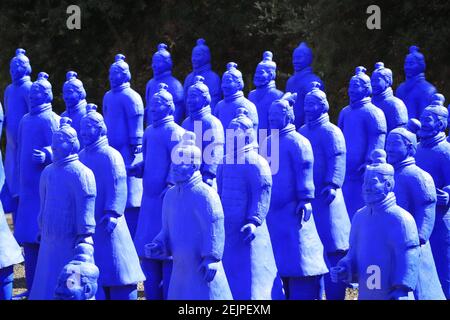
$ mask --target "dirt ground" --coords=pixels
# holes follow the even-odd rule
[[[23,263],[14,267],[14,277],[15,275],[13,294],[16,295],[20,294],[26,291],[25,272]],[[346,300],[357,300],[357,289],[347,289],[346,296]],[[139,282],[138,287],[138,300],[144,300],[143,284]],[[11,230],[13,230],[11,215],[6,213],[6,217]]]

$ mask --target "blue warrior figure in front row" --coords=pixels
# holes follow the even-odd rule
[[[175,147],[172,162],[173,178],[175,186],[168,190],[164,198],[162,210],[162,229],[152,243],[145,247],[149,257],[160,255],[173,257],[173,267],[168,292],[168,299],[177,300],[231,300],[232,296],[222,264],[225,236],[224,227],[224,215],[222,205],[216,191],[202,181],[202,177],[199,170],[202,162],[201,152],[199,148],[195,146],[195,134],[187,131],[184,135],[179,145]]]
[[[32,286],[39,248],[38,235],[38,216],[40,208],[39,185],[41,174],[45,167],[52,162],[52,153],[51,146],[53,133],[58,129],[59,121],[59,116],[52,111],[52,102],[53,98],[52,87],[48,80],[48,74],[42,72],[38,74],[38,79],[31,86],[29,99],[31,108],[29,113],[24,116],[21,121],[19,126],[18,143],[18,154],[19,168],[18,166],[19,185],[16,190],[20,199],[16,216],[14,234],[19,244],[24,247],[26,280],[28,291]]]
[[[450,188],[450,145],[446,140],[445,131],[447,127],[448,115],[448,109],[439,104],[437,105],[431,105],[424,109],[420,121],[422,126],[418,132],[420,140],[416,155],[416,161],[418,166],[429,173],[434,180],[437,195],[436,214],[434,228],[430,238],[430,242],[440,281],[446,298],[450,300],[450,204],[449,200]]]
[[[201,76],[204,78],[204,84],[208,87],[211,98],[211,102],[210,104],[213,111],[215,106],[222,98],[221,87],[221,80],[218,74],[214,72],[211,68],[211,55],[209,47],[207,45],[205,40],[200,38],[197,41],[195,46],[192,51],[192,55],[191,59],[193,71],[185,78],[184,83],[184,98],[186,103],[189,88],[196,82],[196,77]]]
[[[217,176],[218,191],[223,205],[225,220],[225,245],[223,257],[223,263],[233,297],[237,300],[261,300],[284,299],[281,279],[278,273],[266,220],[266,216],[269,210],[272,184],[271,172],[267,161],[257,153],[254,147],[255,138],[253,121],[245,115],[246,109],[240,108],[236,117],[230,122],[229,131],[233,133],[227,136],[227,144],[233,146],[231,152],[227,153],[223,163],[219,165]]]
[[[63,98],[66,106],[66,110],[61,114],[61,117],[69,117],[72,121],[72,127],[76,130],[78,135],[80,134],[80,123],[81,119],[86,113],[86,107],[87,103],[86,98],[86,92],[84,88],[83,83],[76,77],[78,77],[77,73],[73,71],[69,71],[66,75],[66,81],[63,86]],[[84,145],[82,140],[80,143],[80,148],[82,149]]]
[[[436,88],[426,80],[425,75],[426,65],[424,55],[419,50],[418,46],[411,46],[409,49],[409,53],[406,57],[404,63],[405,81],[398,86],[396,90],[395,95],[403,101],[407,108],[409,118],[414,118],[419,119],[424,109],[428,106],[430,98],[436,92]]]
[[[274,101],[269,110],[269,123],[272,131],[266,142],[262,146],[263,153],[270,162],[273,184],[269,211],[267,217],[267,223],[273,248],[276,264],[285,289],[286,297],[291,300],[321,300],[323,292],[323,277],[328,271],[324,258],[324,249],[315,225],[311,203],[314,198],[313,163],[313,152],[310,142],[296,131],[294,123],[294,105],[297,94],[286,93],[282,98]]]
[[[364,202],[361,193],[365,168],[370,162],[371,153],[376,149],[384,149],[387,130],[386,119],[383,112],[378,108],[372,104],[371,99],[372,90],[370,78],[366,74],[366,68],[360,66],[356,68],[355,74],[351,79],[349,84],[348,93],[350,100],[350,104],[342,109],[339,115],[338,124],[344,135],[346,145],[348,145],[346,163],[346,174],[343,186],[343,192],[349,216],[351,220],[355,212],[364,206]]]
[[[402,100],[394,96],[392,88],[393,80],[393,75],[391,69],[385,68],[383,62],[377,62],[375,65],[375,69],[372,74],[371,79],[371,84],[373,92],[372,103],[383,111],[386,118],[387,128],[387,133],[396,128],[404,126],[408,123],[408,112],[404,103]]]
[[[433,179],[428,173],[417,166],[414,158],[417,148],[417,143],[416,132],[420,127],[420,122],[415,119],[411,119],[407,128],[402,127],[392,130],[388,135],[386,144],[387,160],[395,168],[395,184],[394,191],[397,197],[397,201],[398,205],[409,212],[413,215],[418,229],[418,233],[420,244],[420,251],[419,274],[417,285],[414,291],[414,295],[417,300],[441,300],[445,298],[437,273],[433,257],[429,240],[435,223],[436,199],[436,192]]]
[[[284,94],[276,88],[275,77],[276,79],[276,64],[273,60],[273,54],[269,51],[265,51],[263,55],[263,59],[257,66],[254,76],[254,84],[256,88],[249,93],[249,100],[254,103],[257,109],[259,124],[258,129],[269,129],[269,109],[273,101],[279,99]]]
[[[109,77],[111,90],[106,93],[103,100],[103,112],[106,125],[108,129],[107,135],[110,146],[114,148],[121,153],[126,166],[134,165],[142,160],[142,142],[144,131],[144,108],[141,96],[134,90],[130,86],[131,75],[129,67],[125,60],[125,56],[118,54],[115,58],[115,62],[110,66]],[[142,179],[127,175],[127,202],[125,212],[125,218],[132,237],[134,236],[136,228],[141,204],[142,192]]]
[[[152,114],[153,123],[145,129],[143,148],[143,161],[133,166],[127,168],[130,175],[143,177],[144,190],[140,214],[136,233],[134,241],[146,279],[144,283],[145,297],[150,300],[159,300],[166,298],[171,269],[171,261],[167,257],[163,258],[159,256],[152,258],[147,258],[145,254],[145,245],[151,242],[161,230],[162,218],[162,204],[165,193],[174,182],[170,174],[170,168],[173,148],[180,142],[185,130],[175,123],[173,115],[175,111],[175,104],[166,84],[161,83],[159,90],[150,101],[149,110]]]
[[[418,277],[419,261],[419,240],[417,228],[413,217],[409,212],[397,205],[394,191],[394,170],[391,165],[386,163],[386,154],[384,150],[378,149],[372,153],[372,164],[367,166],[364,177],[364,184],[362,190],[366,206],[356,212],[352,221],[350,237],[350,247],[346,256],[330,271],[333,281],[359,282],[358,299],[363,300],[402,300],[414,298],[412,291],[415,289]]]
[[[52,141],[53,163],[47,166],[41,174],[39,191],[41,202],[41,206],[39,216],[40,246],[34,282],[30,294],[30,299],[37,300],[47,300],[53,298],[59,274],[65,265],[72,259],[76,246],[82,243],[92,244],[92,236],[95,231],[95,206],[96,188],[94,175],[91,170],[81,163],[78,159],[79,143],[76,131],[70,126],[71,120],[64,116],[61,120],[60,127],[53,135]]]
[[[20,48],[16,50],[16,55],[10,60],[10,72],[12,83],[6,89],[4,93],[4,100],[5,116],[7,120],[5,123],[6,139],[5,170],[6,182],[3,188],[1,198],[4,208],[8,212],[12,212],[14,221],[18,203],[18,198],[12,196],[18,194],[18,183],[19,179],[18,172],[19,161],[18,156],[19,141],[18,140],[19,125],[23,116],[30,111],[29,94],[32,83],[30,77],[32,70],[29,60],[24,49]]]
[[[208,87],[205,85],[203,76],[196,76],[195,83],[188,89],[187,94],[186,105],[189,116],[184,121],[182,126],[185,130],[194,132],[196,135],[196,146],[199,147],[202,153],[202,163],[200,169],[203,181],[211,186],[214,186],[218,164],[222,161],[224,152],[224,146],[225,140],[223,127],[221,123],[211,112],[211,98]]]
[[[126,170],[123,159],[119,152],[109,145],[107,135],[107,129],[102,115],[96,112],[96,106],[90,103],[87,107],[86,116],[81,119],[81,139],[86,147],[79,153],[80,161],[93,171],[95,177],[97,192],[95,207],[96,231],[93,238],[94,242],[94,254],[95,262],[100,270],[99,285],[103,290],[104,296],[107,300],[137,300],[137,282],[145,280],[141,269],[138,256],[124,216],[127,198]]]
[[[152,58],[152,63],[153,77],[147,82],[145,98],[146,103],[145,116],[145,121],[147,126],[153,124],[152,113],[150,109],[151,100],[154,94],[158,92],[160,88],[160,84],[163,83],[168,86],[167,91],[169,91],[173,98],[173,102],[175,106],[174,119],[177,124],[181,124],[185,116],[184,93],[182,83],[172,75],[172,70],[173,64],[171,55],[166,44],[162,43],[158,45],[158,47]]]
[[[329,107],[326,95],[320,88],[320,83],[313,82],[313,89],[306,94],[304,103],[306,124],[298,131],[311,142],[314,158],[314,167],[313,171],[314,177],[315,195],[312,204],[315,222],[325,250],[325,255],[328,268],[334,267],[340,259],[344,257],[349,247],[350,221],[344,199],[342,189],[345,176],[346,164],[346,145],[342,131],[336,126],[330,122],[328,113]],[[344,300],[346,291],[346,285],[342,283],[335,284],[330,280],[330,276],[326,273],[325,278],[326,300]]]
[[[312,51],[305,42],[301,42],[298,47],[294,49],[292,57],[292,62],[294,70],[294,74],[287,80],[285,92],[297,93],[297,99],[294,107],[295,119],[295,125],[298,130],[305,122],[304,109],[304,98],[307,93],[311,91],[313,82],[317,82],[320,83],[320,89],[324,90],[323,84],[320,78],[315,74],[314,74],[312,69],[313,55]]]

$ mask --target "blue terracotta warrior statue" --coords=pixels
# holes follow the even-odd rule
[[[304,106],[306,124],[298,131],[310,141],[314,157],[314,166],[313,171],[314,177],[315,195],[311,203],[318,232],[320,236],[325,250],[327,263],[329,268],[334,267],[340,259],[344,257],[349,246],[350,221],[344,199],[342,189],[345,176],[346,162],[346,145],[342,131],[336,126],[330,122],[328,113],[329,107],[326,95],[320,88],[320,83],[313,81],[313,88],[305,97]],[[328,273],[325,277],[326,300],[345,300],[346,286],[342,283],[336,284],[332,282]]]
[[[393,75],[391,69],[385,68],[383,62],[377,62],[375,65],[375,69],[372,74],[371,79],[371,84],[373,92],[372,100],[373,104],[382,110],[386,118],[387,128],[387,132],[389,132],[395,128],[405,126],[408,121],[408,112],[404,103],[402,100],[394,96],[392,88],[393,80]]]
[[[434,227],[436,204],[436,192],[433,179],[428,173],[417,166],[414,158],[417,148],[417,143],[416,132],[420,127],[420,123],[415,119],[411,119],[407,128],[396,128],[389,133],[386,142],[387,160],[395,168],[395,184],[394,191],[397,197],[397,201],[398,205],[409,212],[413,215],[418,229],[418,233],[420,244],[419,276],[415,290],[414,295],[417,300],[441,300],[445,298],[437,273],[433,257],[429,240]]]
[[[337,281],[345,281],[350,282],[355,280],[359,283],[358,296],[359,300],[393,300],[414,299],[412,292],[415,289],[418,277],[419,261],[419,240],[417,228],[414,219],[409,212],[397,205],[394,191],[394,170],[392,166],[386,163],[386,153],[379,148],[372,153],[372,164],[367,166],[364,177],[363,195],[366,206],[356,212],[352,221],[350,237],[350,248],[345,258],[339,261],[338,266],[330,269],[332,280]]]
[[[270,237],[265,219],[269,209],[272,184],[271,172],[267,161],[257,153],[254,147],[254,140],[253,123],[245,114],[246,108],[239,108],[237,117],[232,120],[228,128],[234,133],[236,145],[232,147],[232,152],[227,154],[223,164],[219,165],[217,177],[218,191],[223,205],[225,220],[225,245],[223,257],[223,263],[233,297],[238,300],[259,300],[284,299],[281,279],[279,276],[274,256]]]
[[[173,256],[173,266],[168,293],[168,299],[179,300],[231,300],[232,296],[222,264],[225,236],[224,225],[224,215],[220,199],[216,191],[202,181],[202,177],[199,170],[202,162],[201,152],[199,148],[195,146],[195,134],[188,131],[183,135],[183,139],[173,152],[177,155],[172,160],[174,187],[168,190],[164,198],[162,210],[162,229],[152,243],[146,246],[146,255],[150,257],[159,256]]]
[[[275,77],[276,79],[276,64],[273,60],[273,54],[269,51],[265,51],[263,55],[263,59],[257,66],[254,76],[254,84],[256,88],[249,93],[249,100],[254,103],[257,109],[259,124],[258,129],[269,129],[268,114],[269,116],[269,109],[273,101],[280,98],[284,94],[276,88]]]
[[[60,115],[63,117],[69,117],[72,121],[72,126],[76,131],[79,136],[80,130],[80,123],[81,119],[86,113],[86,107],[87,103],[86,98],[86,92],[81,81],[77,77],[77,73],[73,71],[69,71],[66,75],[66,81],[63,86],[63,98],[66,106],[66,110]],[[80,148],[82,149],[84,145],[82,140],[80,143]]]
[[[450,213],[449,209],[450,205],[449,201],[450,185],[450,172],[448,169],[450,166],[450,144],[446,141],[445,130],[447,128],[448,114],[448,109],[441,105],[431,105],[424,109],[420,119],[421,125],[421,129],[417,132],[420,140],[416,155],[416,161],[418,166],[429,173],[433,177],[437,195],[436,214],[434,228],[430,238],[430,242],[440,281],[446,298],[450,300]]]
[[[52,162],[52,152],[51,148],[53,132],[58,129],[59,121],[59,116],[52,111],[52,102],[53,98],[52,87],[48,80],[48,74],[40,72],[37,80],[32,84],[29,97],[30,107],[30,112],[23,117],[19,125],[18,142],[18,164],[17,171],[19,179],[19,186],[16,190],[20,199],[16,216],[14,235],[17,240],[24,248],[26,277],[28,290],[31,290],[39,248],[38,235],[38,216],[40,208],[39,187],[40,176],[45,167]]]
[[[185,78],[184,85],[184,96],[185,100],[187,99],[188,91],[191,86],[196,82],[196,77],[201,75],[204,79],[204,84],[208,87],[211,98],[211,108],[214,110],[215,105],[222,99],[221,86],[221,81],[219,75],[211,69],[211,55],[209,47],[206,45],[206,41],[203,39],[198,39],[196,45],[192,51],[192,57],[191,59],[193,71]]]
[[[84,243],[82,243],[75,248],[75,257],[67,264],[64,267],[59,275],[54,297],[55,300],[95,300],[95,296],[98,289],[98,280],[100,272],[98,268],[94,263],[92,245]]]
[[[109,129],[107,135],[110,146],[114,148],[122,154],[126,167],[142,161],[142,142],[144,130],[144,109],[142,100],[139,94],[130,87],[131,74],[128,65],[125,61],[125,56],[118,54],[115,58],[116,62],[111,65],[109,77],[111,88],[105,95],[103,101],[103,112],[107,128]],[[132,238],[135,233],[141,203],[142,193],[142,179],[130,176],[127,176],[127,202],[125,212],[125,216]]]
[[[94,255],[96,264],[100,270],[99,284],[103,289],[106,300],[137,300],[137,282],[145,280],[138,258],[124,215],[127,199],[127,180],[126,171],[123,159],[119,152],[109,145],[107,135],[107,129],[102,115],[96,112],[96,106],[89,103],[86,116],[81,119],[81,139],[86,147],[80,152],[80,161],[93,171],[96,182],[97,196],[95,202],[95,218],[97,227],[93,238],[94,242]]]
[[[424,108],[428,106],[430,98],[436,91],[435,87],[425,79],[425,71],[426,67],[424,55],[419,50],[418,46],[411,46],[409,49],[409,54],[405,57],[404,68],[405,76],[406,78],[404,82],[400,84],[396,90],[395,95],[399,98],[403,100],[407,108],[409,118],[414,118],[419,119]]]
[[[62,117],[60,127],[53,135],[52,141],[53,163],[45,168],[41,175],[39,191],[41,199],[41,206],[39,216],[40,246],[34,282],[30,295],[30,299],[45,300],[53,298],[59,274],[65,265],[72,259],[75,247],[81,243],[92,243],[92,236],[95,230],[95,206],[96,188],[94,175],[91,170],[81,163],[78,159],[79,143],[76,132],[70,125],[70,118]]]
[[[350,80],[348,92],[350,100],[350,104],[341,110],[338,121],[338,125],[343,133],[347,147],[348,145],[346,163],[346,174],[343,186],[343,192],[349,216],[351,220],[356,211],[364,206],[363,198],[361,194],[364,172],[366,165],[370,163],[370,156],[373,150],[378,149],[384,149],[386,133],[387,133],[386,119],[382,111],[371,103],[371,97],[372,90],[370,78],[366,74],[366,68],[360,66],[356,68],[355,74]]]
[[[162,43],[158,45],[157,49],[152,58],[152,63],[153,77],[147,82],[145,99],[146,101],[146,113],[145,120],[148,126],[152,124],[152,114],[150,111],[150,105],[153,95],[159,91],[160,85],[162,82],[168,86],[167,90],[171,93],[175,107],[175,111],[173,115],[176,123],[181,124],[185,116],[185,111],[183,87],[179,80],[172,76],[172,70],[173,64],[171,55],[166,44]]]
[[[304,98],[307,93],[311,91],[313,82],[317,82],[320,83],[320,89],[324,90],[323,84],[320,78],[315,74],[314,74],[312,69],[313,55],[312,51],[305,42],[301,42],[297,48],[293,51],[292,62],[294,70],[294,74],[289,78],[286,84],[286,92],[297,93],[296,103],[294,107],[295,119],[295,125],[298,130],[305,122],[304,111]]]
[[[5,170],[6,182],[3,188],[5,189],[2,193],[2,200],[4,208],[7,212],[12,212],[14,221],[18,203],[18,197],[13,198],[12,195],[18,195],[18,183],[19,179],[18,172],[19,161],[17,157],[19,140],[18,142],[19,123],[23,116],[30,111],[29,94],[32,83],[30,77],[32,69],[28,58],[25,54],[25,50],[20,48],[16,50],[16,55],[11,59],[10,66],[10,71],[12,82],[5,90],[4,97],[5,116],[7,120],[5,123],[6,139]]]
[[[323,275],[328,272],[324,257],[324,248],[318,234],[313,216],[311,203],[314,198],[313,163],[313,152],[310,142],[295,130],[293,108],[297,94],[286,93],[282,98],[274,101],[269,109],[269,125],[272,130],[270,135],[267,139],[267,150],[263,153],[271,157],[271,167],[273,184],[269,212],[267,216],[267,221],[278,271],[282,278],[287,298],[293,300],[321,300],[323,291]]]
[[[200,171],[203,181],[211,186],[213,186],[216,177],[217,165],[222,161],[224,152],[224,144],[225,140],[223,127],[221,123],[211,112],[211,96],[202,76],[196,76],[195,83],[188,89],[187,94],[186,105],[189,117],[184,120],[182,126],[185,130],[194,132],[196,135],[196,146],[199,147],[202,153],[202,163],[200,167]]]
[[[166,258],[145,258],[145,245],[151,242],[157,235],[161,229],[162,213],[162,204],[165,193],[173,183],[170,173],[170,168],[172,156],[172,150],[181,140],[184,130],[174,120],[175,104],[166,84],[161,83],[159,91],[155,93],[150,101],[149,110],[152,114],[153,122],[147,127],[144,135],[143,152],[143,161],[127,169],[130,175],[143,177],[144,192],[143,193],[141,210],[134,242],[138,254],[141,259],[141,265],[147,280],[144,283],[145,294],[147,299],[158,300],[166,297],[170,277],[171,261]],[[164,287],[160,287],[162,282]]]

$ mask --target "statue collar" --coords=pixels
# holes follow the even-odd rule
[[[276,85],[275,80],[270,80],[272,81],[269,81],[266,85],[258,87],[256,87],[256,90],[262,90],[260,91],[276,88]]]
[[[387,196],[382,200],[381,201],[367,206],[372,212],[375,211],[384,211],[390,208],[391,207],[396,205],[396,198],[394,193],[393,192],[389,192]]]
[[[112,88],[111,87],[111,91],[116,92],[120,92],[128,88],[130,88],[130,83],[128,82],[126,82],[116,87]]]
[[[65,166],[70,163],[79,159],[78,154],[72,154],[64,158],[53,162],[56,166],[61,166],[59,167]]]
[[[405,167],[412,165],[414,165],[416,163],[414,158],[410,156],[407,157],[407,158],[393,165],[395,171],[398,171]]]
[[[234,101],[244,96],[243,91],[240,90],[235,93],[229,96],[225,96],[224,98],[225,102],[229,103]]]
[[[307,67],[299,71],[294,71],[294,75],[298,76],[300,77],[306,75],[304,74],[309,74],[313,72],[312,67],[310,66]]]
[[[26,82],[30,82],[31,80],[30,76],[25,76],[17,80],[13,81],[13,84],[16,86],[20,86]]]
[[[158,74],[154,73],[154,79],[158,81],[167,77],[170,77],[172,74],[172,70],[168,70]]]
[[[77,104],[75,106],[66,108],[67,113],[69,116],[69,117],[74,115],[75,114],[81,112],[79,111],[83,111],[86,109],[87,101],[84,99]]]
[[[328,122],[329,122],[329,117],[328,113],[324,112],[326,113],[324,113],[316,119],[311,121],[308,121],[306,122],[308,127],[312,129],[322,125]]]
[[[241,163],[236,161],[236,158],[238,158],[242,159],[243,156],[250,151],[256,148],[258,146],[254,143],[249,143],[251,144],[246,145],[240,149],[236,150],[234,150],[234,148],[225,156],[229,159],[234,159],[235,161],[230,163]]]
[[[210,71],[211,69],[211,64],[209,63],[206,64],[198,68],[194,68],[193,71],[194,75],[199,75],[207,71]]]
[[[190,118],[194,121],[196,120],[200,120],[207,115],[211,114],[211,108],[209,105],[189,114]]]
[[[295,129],[296,129],[294,124],[290,123],[289,124],[284,127],[284,128],[279,131],[279,136],[284,136],[291,132],[295,131]]]
[[[188,180],[181,182],[180,182],[175,185],[179,188],[185,189],[189,189],[198,184],[202,182],[202,176],[200,172],[200,171],[197,170]]]
[[[357,109],[362,107],[366,105],[371,103],[371,99],[370,97],[366,97],[358,101],[349,104],[352,109]]]
[[[35,114],[39,114],[45,111],[53,109],[52,108],[52,104],[50,103],[47,103],[36,106],[32,106],[30,109],[30,114],[35,115]]]
[[[391,87],[388,87],[386,90],[381,93],[377,95],[373,95],[372,99],[375,101],[382,101],[393,96],[393,91]]]
[[[98,139],[98,140],[94,142],[89,145],[85,146],[86,151],[89,152],[95,151],[102,147],[107,146],[109,145],[108,141],[107,136],[103,136]]]
[[[434,137],[421,139],[420,144],[422,146],[425,148],[431,148],[446,140],[446,136],[444,132],[440,132],[435,136]]]
[[[406,82],[414,83],[421,80],[425,80],[425,73],[420,73],[412,77],[408,78],[406,78]]]
[[[173,115],[169,115],[159,120],[155,121],[153,121],[152,126],[154,128],[160,127],[161,126],[167,123],[174,122],[174,118]]]

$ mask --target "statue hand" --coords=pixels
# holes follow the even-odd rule
[[[132,150],[133,154],[137,154],[142,153],[142,145],[132,145]]]
[[[209,174],[206,172],[202,174],[202,178],[203,182],[207,184],[212,187],[213,185],[214,177],[215,179],[214,175],[210,174]]]
[[[46,154],[42,151],[38,149],[33,149],[32,157],[32,161],[35,163],[40,164],[44,164],[46,159]]]
[[[321,191],[321,195],[324,195],[325,197],[325,203],[329,205],[336,197],[336,188],[333,186],[327,186]]]
[[[301,217],[300,219],[306,222],[310,219],[312,212],[312,207],[310,202],[304,201],[300,201],[297,206],[296,211]]]
[[[364,175],[366,168],[368,164],[369,163],[364,162],[363,164],[359,166],[357,171],[362,175]]]
[[[110,233],[112,233],[116,227],[118,222],[118,219],[112,215],[108,213],[105,213],[103,217],[101,219],[99,223],[100,224],[105,223],[105,227],[107,232]]]
[[[204,280],[207,282],[211,282],[214,278],[217,272],[218,268],[218,262],[212,260],[208,258],[205,258],[200,265],[198,271],[203,274]]]
[[[437,201],[437,205],[441,206],[445,206],[448,204],[449,200],[449,194],[445,191],[441,189],[437,188],[436,187]]]
[[[346,281],[344,280],[348,279],[349,273],[348,275],[348,270],[345,265],[337,265],[339,266],[331,267],[330,270],[330,277],[332,281],[332,282],[337,283],[341,281]]]
[[[150,259],[161,258],[165,256],[165,252],[163,244],[159,242],[153,242],[146,244],[144,247],[144,254],[147,259]]]
[[[137,166],[133,165],[129,165],[131,166],[127,166],[126,169],[127,175],[131,177],[136,177],[138,174],[138,170]]]
[[[249,243],[254,240],[256,236],[255,237],[256,226],[252,223],[247,223],[247,224],[243,226],[240,230],[241,234],[242,232],[244,236],[244,241],[245,243]]]
[[[93,240],[91,235],[80,235],[78,236],[77,237],[75,247],[79,245],[77,244],[85,243],[93,245]]]
[[[409,290],[407,288],[401,287],[396,287],[389,295],[389,300],[409,300],[408,294]]]

